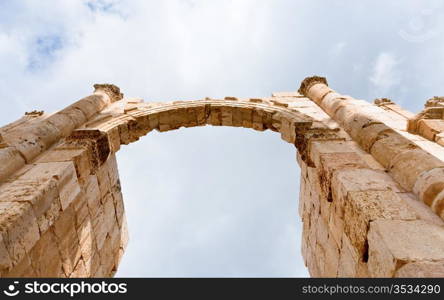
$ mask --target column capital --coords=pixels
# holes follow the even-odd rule
[[[112,103],[122,99],[123,97],[123,93],[120,92],[120,88],[113,84],[94,84],[94,92],[101,91],[102,91],[108,95]]]
[[[425,108],[432,107],[443,107],[444,105],[444,97],[440,96],[434,96],[434,97],[427,100],[424,106]]]
[[[307,95],[308,91],[314,84],[318,84],[319,83],[324,84],[327,86],[328,86],[327,79],[324,77],[318,76],[314,75],[316,76],[307,77],[302,81],[300,87],[298,91],[299,93],[305,96]]]
[[[375,104],[379,106],[387,105],[391,104],[395,104],[391,99],[387,98],[377,98],[374,100],[374,104]]]

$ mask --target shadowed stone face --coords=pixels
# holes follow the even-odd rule
[[[124,145],[134,142],[154,129],[161,132],[186,127],[213,125],[251,128],[258,131],[271,130],[280,134],[283,140],[295,146],[301,173],[299,213],[303,221],[302,254],[311,275],[317,277],[391,277],[444,276],[442,250],[444,246],[444,178],[441,173],[444,169],[444,128],[441,98],[436,97],[428,101],[424,111],[414,116],[386,98],[377,99],[374,104],[337,93],[329,88],[324,77],[315,76],[304,79],[298,92],[273,93],[271,97],[243,99],[233,97],[164,103],[144,102],[140,99],[125,98],[118,87],[108,84],[97,84],[93,94],[52,115],[36,112],[27,113],[22,119],[0,128],[0,276],[5,277],[103,277],[114,276],[128,241],[127,227],[115,153]]]

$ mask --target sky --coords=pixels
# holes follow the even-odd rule
[[[412,112],[420,112],[425,101],[433,96],[444,95],[444,1],[375,0],[371,1],[233,0],[194,1],[42,0],[38,1],[0,0],[0,124],[6,124],[33,110],[56,111],[91,93],[93,83],[112,83],[118,85],[125,95],[152,101],[192,100],[228,96],[247,97],[263,97],[277,91],[296,91],[302,79],[315,74],[326,76],[331,87],[341,93],[370,101],[378,97],[387,97]],[[125,277],[308,277],[300,254],[301,224],[297,213],[299,186],[299,170],[295,158],[295,148],[281,140],[277,133],[257,132],[250,129],[206,126],[162,133],[152,132],[138,142],[122,148],[118,154],[119,168],[131,240],[116,276]]]

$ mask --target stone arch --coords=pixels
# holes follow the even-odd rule
[[[339,94],[329,88],[325,78],[315,76],[304,79],[298,92],[274,93],[271,97],[240,99],[233,97],[190,101],[144,102],[140,99],[126,98],[115,85],[95,85],[95,93],[54,114],[48,114],[38,111],[28,112],[22,119],[0,128],[0,272],[3,277],[17,276],[40,276],[73,277],[112,276],[116,270],[127,241],[124,207],[115,155],[121,146],[134,142],[153,130],[164,131],[203,125],[245,127],[261,131],[269,129],[280,133],[283,140],[295,145],[301,172],[299,212],[303,222],[302,254],[312,276],[341,277],[444,276],[444,223],[442,219],[444,153],[437,124],[441,120],[439,99],[430,104],[437,106],[416,116],[404,110],[388,99],[377,99],[374,104]]]

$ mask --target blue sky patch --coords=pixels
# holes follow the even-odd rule
[[[61,36],[56,34],[50,35],[40,36],[36,38],[31,48],[32,49],[30,54],[28,66],[28,70],[35,70],[44,68],[53,61],[55,60],[57,51],[63,47],[63,40]]]

